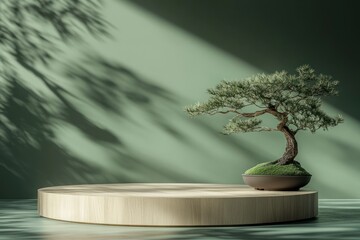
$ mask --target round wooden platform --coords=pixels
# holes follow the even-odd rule
[[[257,224],[283,222],[312,218],[318,215],[318,202],[317,191],[260,191],[241,185],[203,184],[143,184],[110,184],[88,185],[73,185],[43,188],[38,190],[38,210],[40,215],[49,218],[68,221],[90,223],[120,225],[166,226],[200,226]]]

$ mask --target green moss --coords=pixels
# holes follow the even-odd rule
[[[250,175],[271,175],[292,176],[311,176],[311,174],[307,172],[304,168],[301,167],[300,163],[296,162],[295,162],[291,164],[284,165],[280,165],[275,162],[271,161],[273,162],[267,162],[259,164],[249,169],[245,172],[245,174]]]

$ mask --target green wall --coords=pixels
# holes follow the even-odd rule
[[[17,87],[28,92],[34,91],[43,97],[48,113],[36,112],[41,106],[31,104],[22,91],[14,91],[13,98],[18,100],[8,106],[13,112],[14,119],[24,119],[22,127],[36,138],[36,144],[14,137],[6,142],[8,154],[4,155],[0,169],[0,198],[34,198],[39,187],[63,184],[133,182],[190,182],[243,183],[241,174],[256,163],[273,160],[280,156],[285,146],[285,141],[279,133],[253,133],[225,136],[219,133],[227,119],[222,117],[191,119],[184,114],[183,106],[207,99],[206,89],[213,86],[222,79],[233,80],[242,78],[258,72],[270,72],[282,69],[292,71],[296,66],[306,63],[341,80],[341,97],[327,101],[324,107],[334,114],[341,113],[345,119],[345,123],[329,131],[316,134],[299,133],[299,162],[314,175],[309,187],[318,190],[321,198],[359,198],[360,142],[360,112],[354,105],[359,99],[357,92],[359,84],[355,77],[359,47],[355,40],[359,38],[353,32],[359,25],[359,17],[355,18],[351,4],[345,6],[342,1],[330,2],[320,1],[314,5],[306,1],[297,6],[298,2],[271,1],[271,6],[268,2],[248,1],[123,1],[107,0],[104,10],[104,15],[111,25],[111,38],[95,39],[85,35],[85,42],[79,43],[73,42],[63,46],[63,52],[50,67],[44,70],[71,94],[65,95],[72,107],[65,106],[37,79],[27,72],[21,73],[27,78],[27,84]],[[32,114],[24,116],[24,102]],[[53,116],[51,112],[60,110],[62,114]]]

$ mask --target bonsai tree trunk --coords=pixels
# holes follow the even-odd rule
[[[282,126],[280,123],[278,127],[278,128],[285,136],[287,142],[285,151],[283,155],[280,159],[277,160],[278,164],[283,165],[293,163],[295,158],[298,153],[298,149],[297,142],[295,138],[295,133],[294,133],[286,126]]]

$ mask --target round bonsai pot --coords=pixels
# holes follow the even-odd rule
[[[308,184],[311,178],[311,176],[287,176],[265,175],[249,175],[243,174],[243,179],[246,184],[258,190],[266,190],[289,191],[296,191],[300,189],[302,187]]]

